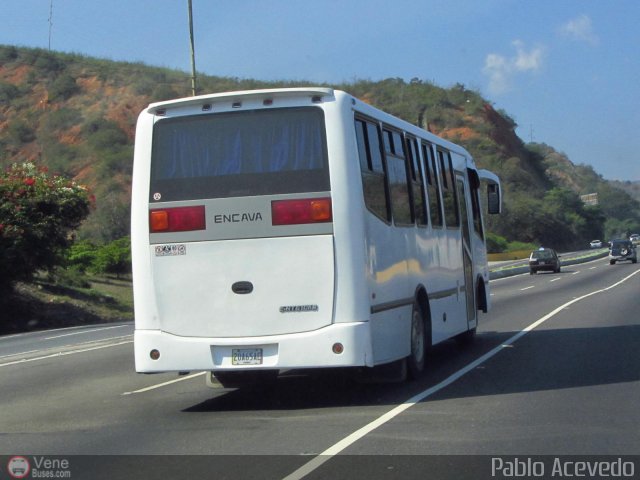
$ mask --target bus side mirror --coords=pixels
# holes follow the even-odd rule
[[[487,208],[489,214],[497,214],[501,213],[501,209],[500,186],[497,184],[493,184],[491,183],[487,185]]]

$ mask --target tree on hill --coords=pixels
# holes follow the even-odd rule
[[[49,175],[46,170],[29,163],[13,165],[0,175],[0,288],[10,287],[18,281],[31,279],[37,270],[50,270],[54,267],[63,263],[65,251],[73,241],[73,233],[90,212],[90,196],[84,187],[63,177]]]

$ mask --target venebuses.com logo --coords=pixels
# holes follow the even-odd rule
[[[29,474],[31,470],[31,467],[28,459],[22,456],[14,456],[9,459],[7,466],[7,471],[12,478],[21,479],[26,478]]]
[[[6,469],[10,477],[14,479],[35,478],[71,478],[70,461],[64,458],[50,458],[43,456],[33,456],[29,458],[23,456],[17,455],[9,458]]]

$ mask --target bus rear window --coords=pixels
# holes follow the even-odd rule
[[[168,201],[326,191],[330,190],[323,111],[318,108],[307,107],[196,115],[158,120],[154,126],[151,169],[150,201]]]

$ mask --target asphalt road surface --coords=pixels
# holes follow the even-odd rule
[[[334,478],[510,478],[508,467],[529,469],[533,479],[537,468],[550,475],[556,458],[604,459],[609,468],[634,469],[632,478],[640,477],[640,265],[627,263],[610,266],[606,258],[564,268],[560,274],[520,275],[491,281],[492,311],[481,316],[476,343],[463,348],[451,340],[435,347],[429,356],[429,369],[419,381],[371,385],[353,383],[345,372],[320,372],[312,375],[291,373],[279,379],[273,388],[258,390],[212,390],[205,386],[204,373],[144,375],[134,373],[132,324],[104,325],[0,337],[0,460],[0,478],[7,478],[4,465],[17,465],[16,454],[30,462],[31,474],[49,460],[61,479],[68,470],[70,478]],[[572,462],[565,473],[576,473]]]

